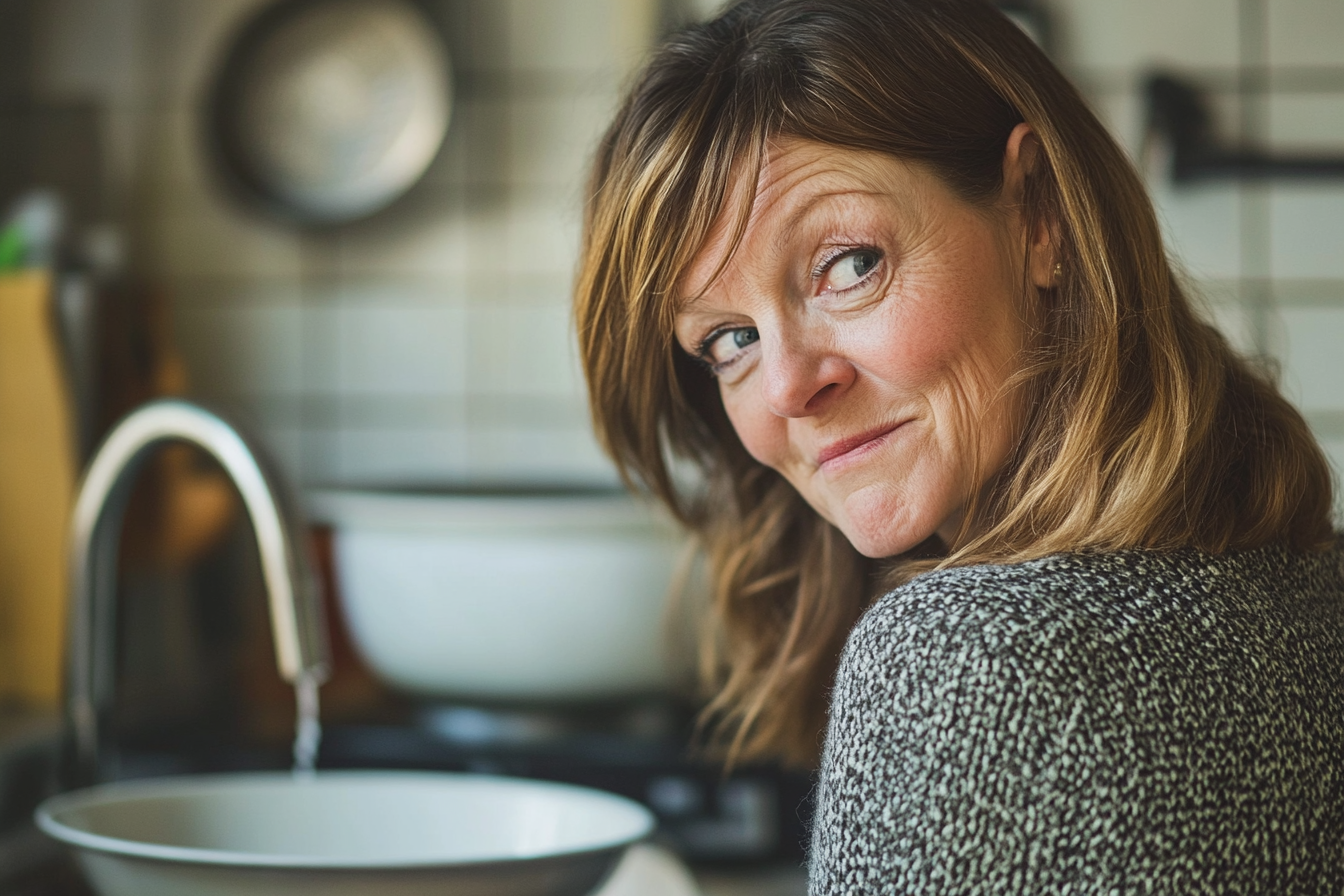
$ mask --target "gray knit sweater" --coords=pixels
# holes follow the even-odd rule
[[[855,627],[841,660],[821,770],[810,869],[810,893],[821,894],[1344,894],[1344,546],[1326,553],[1302,554],[1270,549],[1214,557],[1193,552],[1063,555],[1017,565],[962,568],[925,574],[881,599]]]

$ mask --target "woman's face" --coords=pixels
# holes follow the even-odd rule
[[[780,141],[768,153],[744,237],[724,269],[713,278],[730,241],[729,223],[721,220],[687,272],[675,327],[680,345],[715,371],[726,412],[743,444],[756,460],[780,472],[823,517],[838,527],[861,553],[871,557],[895,556],[937,532],[950,542],[967,502],[1003,464],[1012,447],[1019,409],[1004,384],[1021,366],[1025,340],[1024,277],[1041,278],[1035,258],[1024,272],[1027,241],[1017,208],[1023,138],[1016,130],[1005,157],[1004,195],[989,209],[960,200],[931,172],[881,154],[851,151],[800,140]]]

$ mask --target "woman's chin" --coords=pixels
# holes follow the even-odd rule
[[[890,492],[887,487],[869,487],[848,495],[840,511],[832,516],[833,522],[855,549],[866,557],[878,559],[900,555],[920,545],[935,533],[942,518],[937,514],[921,512],[901,496]]]
[[[837,526],[855,549],[866,558],[879,559],[900,555],[916,547],[928,539],[935,532],[933,527],[924,528],[905,525],[890,525],[896,521],[889,520],[887,526],[866,526],[856,525],[853,521],[845,520]]]

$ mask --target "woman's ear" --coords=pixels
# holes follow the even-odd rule
[[[1003,200],[1017,210],[1018,220],[1025,226],[1034,222],[1033,232],[1025,234],[1029,278],[1037,288],[1048,288],[1058,285],[1059,278],[1056,273],[1058,260],[1057,242],[1052,221],[1041,219],[1031,223],[1023,214],[1026,178],[1034,172],[1043,152],[1039,139],[1030,125],[1021,122],[1011,131],[1006,145],[1003,164]]]

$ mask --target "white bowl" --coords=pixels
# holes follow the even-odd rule
[[[557,701],[608,699],[665,690],[678,675],[666,626],[668,597],[685,539],[667,516],[622,494],[594,492],[514,494],[326,491],[308,495],[311,518],[332,525],[340,596],[352,639],[364,659],[386,683],[420,696],[482,700]]]
[[[654,822],[648,810],[631,800],[581,787],[480,775],[382,772],[324,772],[305,780],[283,773],[182,777],[102,785],[53,797],[38,807],[36,822],[48,835],[74,847],[86,876],[102,896],[375,896],[495,896],[582,896],[598,887],[630,844],[649,835]]]

